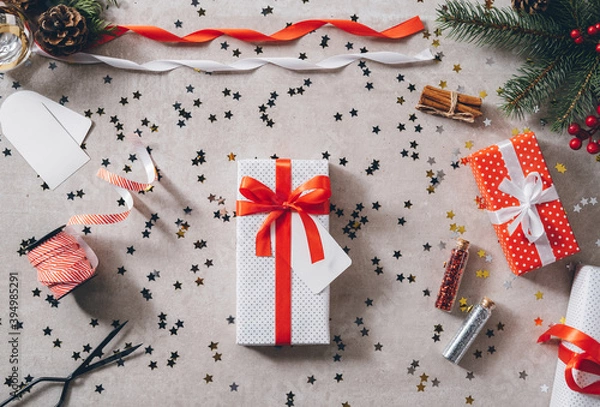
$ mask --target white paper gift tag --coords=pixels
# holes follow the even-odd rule
[[[292,248],[291,259],[291,266],[294,271],[309,287],[316,295],[324,289],[336,278],[351,265],[352,261],[350,258],[318,220],[315,220],[323,245],[324,253],[324,259],[315,263],[311,263],[311,257],[304,227],[299,214],[292,211],[292,235],[291,244]]]
[[[0,122],[3,133],[6,137],[47,184],[53,190],[87,162],[89,158],[80,146],[91,126],[92,122],[83,116],[41,95],[31,91],[20,91],[11,95],[5,100],[0,108]]]

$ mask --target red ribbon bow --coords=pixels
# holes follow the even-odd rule
[[[569,388],[574,391],[585,394],[600,395],[600,382],[595,382],[587,386],[581,387],[575,380],[573,374],[573,369],[596,375],[600,375],[600,343],[590,336],[572,327],[562,324],[554,325],[538,338],[538,342],[545,342],[551,339],[551,335],[581,348],[581,353],[571,351],[561,343],[559,346],[559,359],[566,364],[565,373],[565,380]]]
[[[236,212],[238,216],[245,216],[260,213],[269,213],[256,235],[256,255],[262,257],[272,255],[271,248],[271,235],[270,230],[272,223],[283,216],[286,222],[292,221],[290,217],[292,209],[299,214],[304,226],[311,256],[312,264],[324,259],[322,243],[316,224],[310,215],[321,215],[329,213],[329,200],[331,193],[329,177],[325,176],[317,176],[306,182],[290,193],[286,193],[286,189],[291,189],[291,178],[289,182],[290,188],[281,188],[283,181],[279,175],[282,170],[281,166],[287,166],[291,177],[291,162],[287,160],[277,160],[277,184],[275,192],[256,179],[246,176],[242,178],[239,189],[241,194],[250,201],[237,200],[236,205]]]
[[[314,263],[324,259],[324,253],[321,238],[315,222],[310,215],[324,215],[329,213],[329,200],[331,193],[329,177],[321,175],[314,177],[292,191],[291,160],[287,159],[277,159],[276,164],[276,183],[275,192],[254,178],[246,176],[242,178],[239,189],[241,194],[250,201],[238,200],[236,204],[236,213],[239,217],[261,213],[269,213],[256,234],[256,255],[262,257],[272,255],[271,246],[271,225],[275,223],[276,238],[275,249],[275,341],[278,345],[291,343],[291,212],[295,211],[300,215],[305,231],[311,257],[311,262]]]

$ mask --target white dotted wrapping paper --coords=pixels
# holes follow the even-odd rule
[[[257,232],[267,215],[263,214],[236,217],[237,227],[236,259],[237,263],[237,285],[236,289],[237,301],[237,343],[241,345],[258,346],[275,345],[275,257],[257,257],[255,253],[255,241]],[[292,318],[291,345],[330,344],[329,326],[329,286],[319,294],[314,294],[310,289],[292,270]],[[238,164],[238,187],[243,176],[253,177],[275,191],[275,160],[240,160]],[[328,175],[328,160],[292,160],[292,190],[316,175]],[[328,230],[329,215],[322,215],[315,218]],[[240,194],[238,189],[237,199],[246,199]]]
[[[583,332],[597,340],[600,340],[600,267],[584,265],[578,267],[571,290],[565,324]],[[550,406],[555,407],[600,407],[600,396],[582,394],[571,390],[565,382],[565,363],[559,359],[557,363]],[[600,377],[588,373],[576,371],[575,379],[580,386],[586,386],[600,379]],[[580,352],[579,348],[567,342],[563,342],[568,349]]]

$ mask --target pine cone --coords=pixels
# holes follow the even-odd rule
[[[523,12],[529,14],[534,14],[539,12],[543,12],[547,9],[548,5],[548,0],[512,0],[512,7],[514,10]]]
[[[4,0],[7,5],[14,6],[18,8],[23,12],[29,11],[28,10],[31,6],[32,8],[36,6],[38,2],[38,0]]]
[[[40,16],[38,22],[38,28],[35,34],[35,41],[47,52],[56,56],[67,56],[80,51],[86,46],[89,35],[89,31],[84,17],[74,8],[60,4],[49,9]]]

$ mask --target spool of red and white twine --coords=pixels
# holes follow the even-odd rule
[[[65,226],[60,227],[27,247],[29,261],[38,273],[38,281],[49,288],[56,299],[60,299],[95,276],[95,272],[98,265],[98,259],[95,253],[70,225],[91,225],[112,224],[124,221],[129,215],[133,207],[133,199],[131,192],[147,191],[158,176],[153,162],[145,147],[136,136],[127,136],[135,148],[135,152],[142,163],[146,172],[147,182],[143,183],[132,181],[110,172],[103,168],[99,169],[97,176],[109,183],[114,187],[125,202],[127,210],[121,213],[107,214],[85,214],[72,216]]]

